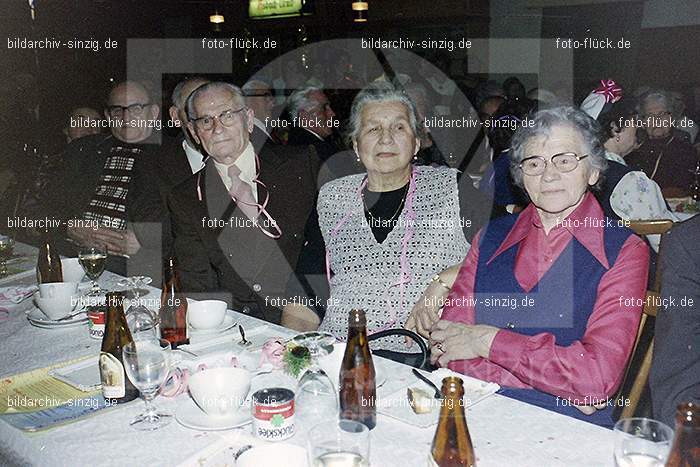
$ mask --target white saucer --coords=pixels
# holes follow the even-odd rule
[[[213,431],[233,429],[248,424],[252,421],[252,416],[249,410],[245,406],[240,410],[231,416],[218,418],[209,416],[203,411],[197,405],[191,397],[187,397],[182,401],[178,403],[175,413],[176,420],[182,425],[191,429],[203,431]]]
[[[81,313],[69,319],[61,321],[50,320],[42,311],[37,308],[35,308],[27,313],[27,318],[31,324],[37,327],[49,329],[73,327],[83,325],[89,321],[86,313]]]
[[[233,315],[226,313],[223,321],[218,327],[211,329],[203,330],[199,329],[189,326],[189,333],[191,336],[196,335],[208,335],[213,334],[222,333],[229,330],[234,327],[236,323]]]

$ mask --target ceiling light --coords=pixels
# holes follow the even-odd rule
[[[354,13],[354,17],[353,22],[368,22],[368,2],[356,1],[352,3],[352,9]]]

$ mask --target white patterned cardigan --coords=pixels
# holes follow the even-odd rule
[[[365,174],[350,175],[330,182],[321,187],[318,203],[319,222],[330,259],[330,267],[333,274],[330,283],[330,295],[325,316],[318,330],[330,333],[343,340],[347,337],[348,312],[353,309],[362,309],[366,312],[368,334],[379,331],[393,321],[392,328],[403,327],[414,304],[435,274],[463,260],[470,246],[463,233],[457,184],[457,170],[419,166],[415,170],[415,192],[412,206],[415,213],[414,232],[407,248],[410,280],[405,286],[403,306],[400,302],[400,286],[393,286],[401,277],[400,261],[402,245],[407,226],[405,206],[394,227],[382,244],[377,242],[365,218],[363,202],[357,193]],[[372,348],[407,352],[403,337],[389,337],[373,343]],[[338,225],[351,212],[353,213],[339,229]],[[334,229],[339,230],[332,235]]]

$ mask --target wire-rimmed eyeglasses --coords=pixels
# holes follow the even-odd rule
[[[232,110],[230,109],[223,112],[217,116],[205,116],[190,120],[196,128],[201,131],[208,131],[213,129],[216,120],[218,120],[220,124],[226,127],[232,126],[235,120],[236,115],[248,108],[244,106],[237,110]]]
[[[566,152],[553,155],[549,161],[541,156],[534,156],[523,159],[518,166],[526,175],[535,176],[543,174],[546,169],[548,163],[551,161],[555,168],[561,173],[571,172],[577,168],[579,161],[588,157],[588,155],[584,155],[580,156],[572,152]]]
[[[150,101],[145,103],[136,103],[128,106],[114,105],[109,105],[107,108],[108,113],[111,117],[116,118],[120,117],[127,111],[134,116],[140,116],[145,108],[146,107],[151,105]]]

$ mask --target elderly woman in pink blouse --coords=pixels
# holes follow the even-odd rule
[[[503,394],[597,424],[611,426],[612,401],[608,402],[619,386],[635,340],[646,286],[649,251],[645,243],[631,231],[606,217],[592,193],[606,167],[605,152],[597,135],[598,125],[580,110],[563,107],[539,111],[530,125],[519,129],[512,142],[511,169],[515,182],[524,188],[531,202],[520,214],[496,219],[478,233],[459,271],[448,270],[440,274],[443,288],[432,287],[422,304],[414,308],[410,321],[418,331],[430,337],[433,362],[471,376],[500,384]],[[432,306],[440,297],[446,302],[440,319]]]

